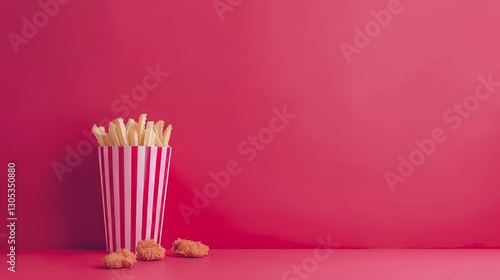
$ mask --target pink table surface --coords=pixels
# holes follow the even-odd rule
[[[18,251],[17,273],[9,273],[4,262],[0,279],[55,279],[116,280],[167,279],[288,279],[293,280],[316,279],[359,279],[410,280],[414,279],[439,280],[477,280],[500,279],[500,250],[493,249],[445,250],[385,249],[356,250],[336,249],[331,251],[308,249],[218,249],[210,251],[210,255],[201,259],[189,259],[168,255],[165,259],[155,262],[138,262],[130,269],[109,270],[102,267],[101,260],[105,253],[101,251],[61,250],[53,251]],[[301,268],[301,275],[293,274],[292,269],[294,265],[301,267],[303,265],[310,266],[305,270]]]

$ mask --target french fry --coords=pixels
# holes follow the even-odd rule
[[[154,128],[155,132],[158,136],[158,138],[160,139],[160,143],[161,142],[163,135],[163,133],[164,121],[159,120],[161,121],[156,122]]]
[[[170,138],[172,129],[172,125],[170,124],[166,127],[165,133],[163,137],[162,144],[163,147],[167,147],[170,145],[168,145]]]
[[[151,138],[149,140],[149,145],[147,146],[155,146],[155,142],[156,136],[157,138],[155,131],[154,133],[154,129],[151,129],[151,134],[150,132],[151,136],[150,134]]]
[[[138,145],[145,145],[144,140],[145,135],[144,134],[145,130],[145,126],[146,122],[147,114],[141,114],[139,117],[139,119],[137,129],[139,141]]]
[[[118,142],[118,143],[116,143],[114,137],[116,133],[116,126],[112,120],[108,125],[108,135],[111,145],[112,146],[119,145],[119,140],[117,138]]]
[[[109,145],[107,137],[107,134],[102,135],[98,136],[100,137],[102,142],[102,146],[107,146]]]
[[[109,143],[110,146],[121,146],[120,141],[117,135],[116,134],[116,125],[112,122],[110,122],[109,125],[108,131],[109,131],[108,135]]]
[[[125,129],[125,136],[129,145],[131,146],[135,145],[133,143],[134,138],[133,137],[132,131],[135,130],[135,122],[133,119],[129,119],[127,122]]]
[[[129,144],[132,146],[137,146],[138,144],[138,134],[136,130],[131,130],[129,134]]]
[[[101,133],[101,132],[95,123],[92,128],[92,133],[93,131],[94,135],[100,135]]]
[[[120,143],[118,138],[116,134],[116,132],[111,133],[113,134],[109,134],[112,140],[112,143],[114,143],[110,146],[120,146]]]
[[[126,132],[125,132],[127,136],[128,136],[131,130],[135,129],[135,124],[136,124],[134,119],[130,118],[129,119],[127,122],[126,127]]]
[[[109,146],[110,145],[109,140],[108,133],[106,133],[105,128],[102,126],[100,126],[99,129],[101,132],[102,139],[105,143],[105,146]]]
[[[96,137],[98,142],[100,146],[104,146],[105,145],[102,139],[102,134],[98,127],[94,124],[93,128],[92,126],[92,131],[95,137]]]
[[[146,127],[144,133],[144,138],[142,142],[144,146],[149,146],[149,144],[151,136],[152,129],[154,122],[150,121],[148,123],[147,121]],[[139,141],[141,141],[140,138]]]
[[[160,139],[161,134],[159,134],[155,133],[154,145],[160,147],[162,146],[162,143]]]
[[[120,144],[123,146],[129,146],[126,134],[126,128],[124,122],[122,118],[119,118],[115,120],[116,130],[119,141],[120,139]]]
[[[163,130],[164,125],[164,121],[161,121],[161,120],[154,124],[154,130],[156,135],[155,140],[155,146],[162,146]]]

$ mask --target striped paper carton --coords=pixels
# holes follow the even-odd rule
[[[172,148],[168,147],[124,146],[99,146],[99,157],[105,230],[107,251],[112,252],[122,249],[128,249],[134,253],[137,242],[144,239],[153,239],[161,243],[168,178]]]

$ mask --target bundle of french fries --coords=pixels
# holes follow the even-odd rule
[[[103,126],[98,127],[95,123],[92,129],[93,133],[97,139],[100,146],[155,146],[168,147],[172,129],[172,125],[169,123],[164,132],[164,121],[159,121],[155,123],[151,121],[146,122],[147,114],[141,114],[137,123],[133,118],[129,118],[126,124],[122,118],[115,119],[109,123],[108,133]]]

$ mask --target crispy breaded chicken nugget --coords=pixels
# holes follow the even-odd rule
[[[109,254],[104,257],[103,262],[106,267],[110,269],[127,268],[132,266],[136,261],[136,255],[125,248],[114,253]]]
[[[209,247],[210,246],[205,245],[200,242],[196,242],[189,240],[181,239],[179,238],[173,242],[172,247],[172,251],[176,254],[181,254],[187,257],[192,257],[199,258],[208,255]]]
[[[140,260],[159,260],[164,258],[165,257],[166,249],[164,248],[154,240],[152,239],[145,239],[147,240],[142,240],[138,242],[136,249],[137,253],[137,258]]]

